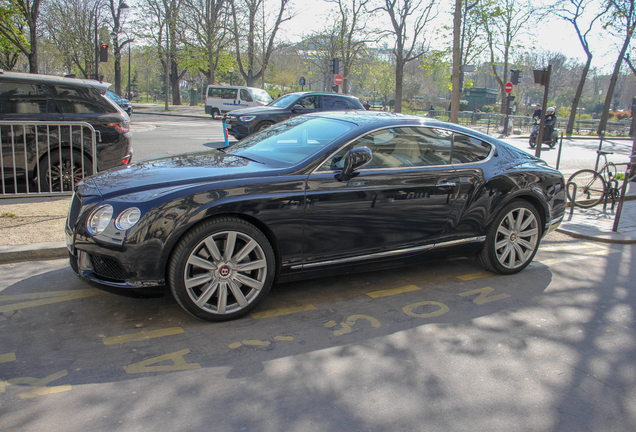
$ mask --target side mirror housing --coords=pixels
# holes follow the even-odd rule
[[[292,107],[292,112],[296,112],[303,111],[303,107],[302,106],[297,104]]]
[[[349,151],[345,157],[343,168],[337,177],[338,180],[342,181],[350,179],[354,176],[354,171],[366,165],[372,160],[373,156],[372,152],[367,146],[355,148]]]

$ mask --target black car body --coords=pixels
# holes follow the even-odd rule
[[[541,237],[558,226],[564,214],[566,200],[563,176],[539,159],[495,139],[460,126],[419,117],[382,113],[352,111],[306,115],[285,121],[222,150],[152,159],[86,179],[77,189],[68,214],[66,231],[72,267],[84,281],[117,293],[138,293],[168,285],[179,303],[191,314],[212,321],[231,319],[247,313],[264,297],[273,282],[320,276],[368,266],[397,265],[432,256],[477,254],[479,261],[491,271],[510,275],[524,269],[534,257]]]
[[[297,92],[284,95],[265,106],[235,110],[223,116],[223,120],[229,133],[239,140],[272,125],[299,115],[325,111],[365,110],[357,97],[344,94],[311,92]]]
[[[114,102],[124,111],[130,116],[133,111],[133,107],[131,101],[126,98],[120,96],[116,93],[108,89],[105,94]]]
[[[47,191],[71,190],[75,182],[92,173],[95,161],[97,172],[129,163],[132,158],[132,137],[129,118],[122,110],[103,94],[108,86],[97,81],[32,74],[0,71],[0,120],[11,124],[1,126],[3,184],[4,192],[10,191],[14,184],[25,184],[26,192]],[[92,132],[87,127],[63,128],[55,125],[64,122],[84,122],[90,124],[96,132],[96,155],[92,155]],[[38,127],[23,122],[39,122]],[[12,179],[20,176],[20,181]]]

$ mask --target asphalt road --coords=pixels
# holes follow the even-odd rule
[[[252,315],[233,322],[212,324],[188,316],[170,296],[154,299],[131,299],[104,293],[81,283],[63,260],[0,265],[0,430],[41,431],[327,431],[636,431],[636,340],[634,330],[636,250],[633,246],[594,244],[552,234],[543,244],[533,265],[516,276],[497,276],[484,272],[474,261],[465,259],[278,285]]]

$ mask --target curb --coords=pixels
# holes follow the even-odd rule
[[[207,115],[198,115],[184,114],[164,113],[154,112],[136,111],[137,114],[152,115],[165,116],[176,117],[197,118],[205,118],[210,117],[211,119],[211,116]]]
[[[603,234],[596,236],[591,236],[580,233],[569,229],[560,227],[555,230],[558,232],[576,238],[610,244],[636,244],[636,239],[628,239],[623,235],[619,233],[611,233]],[[621,237],[623,238],[616,238]]]
[[[41,243],[21,245],[11,246],[0,246],[0,263],[5,263],[17,261],[68,258],[68,251],[65,242],[48,242],[46,243]]]

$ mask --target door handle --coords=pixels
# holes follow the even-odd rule
[[[456,185],[456,183],[454,182],[442,182],[438,183],[434,186],[441,188],[455,187]]]

